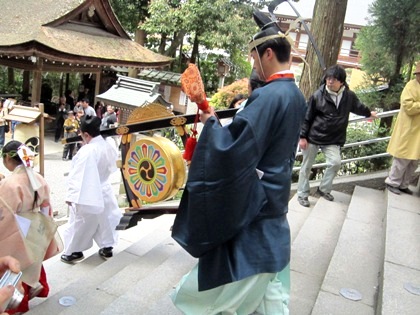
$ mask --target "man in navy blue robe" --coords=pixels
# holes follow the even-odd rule
[[[291,240],[287,216],[292,172],[301,126],[306,110],[305,99],[295,84],[293,73],[289,70],[291,46],[286,36],[275,25],[256,34],[250,42],[250,49],[256,71],[266,83],[252,93],[244,109],[237,114],[229,126],[221,127],[212,110],[201,113],[200,119],[204,126],[199,138],[191,163],[187,183],[173,227],[172,237],[193,256],[199,258],[198,265],[181,280],[173,295],[174,304],[185,314],[249,314],[255,311],[274,314],[288,314],[289,267]],[[270,294],[269,303],[264,299]]]

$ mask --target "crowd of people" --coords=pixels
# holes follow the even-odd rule
[[[191,255],[198,258],[198,264],[182,278],[171,294],[174,305],[185,314],[289,314],[291,237],[287,215],[292,173],[297,148],[302,149],[303,157],[297,189],[298,203],[309,208],[309,173],[319,150],[325,154],[327,166],[316,194],[329,201],[333,201],[332,184],[341,164],[340,150],[345,142],[350,113],[377,119],[377,114],[362,103],[346,83],[346,72],[340,65],[333,65],[326,70],[322,84],[307,101],[295,83],[294,75],[290,69],[291,45],[287,35],[279,30],[277,24],[267,24],[256,17],[261,30],[253,36],[249,44],[253,65],[248,97],[241,95],[231,103],[231,108],[239,108],[234,118],[227,124],[221,125],[212,107],[199,113],[203,128],[189,167],[188,177],[172,229],[172,237]],[[60,101],[57,111],[55,140],[81,136],[84,145],[69,143],[64,146],[62,160],[73,160],[67,183],[67,193],[64,201],[69,207],[69,223],[63,234],[64,249],[60,248],[51,219],[50,189],[44,178],[32,170],[33,153],[25,144],[12,140],[2,147],[3,164],[11,173],[9,177],[0,176],[0,241],[0,272],[10,269],[14,272],[23,271],[22,283],[23,299],[18,308],[6,310],[9,314],[27,311],[29,298],[48,296],[49,287],[46,274],[42,264],[44,260],[61,253],[61,262],[72,264],[85,258],[83,252],[92,247],[94,241],[99,247],[98,255],[105,259],[111,258],[118,239],[116,228],[122,216],[109,180],[111,174],[116,171],[117,150],[100,135],[101,130],[115,126],[119,120],[114,107],[98,102],[93,108],[88,97],[82,97],[75,103],[72,91],[67,91]],[[406,84],[401,96],[401,111],[397,119],[388,148],[394,159],[386,182],[389,192],[412,194],[408,187],[420,158],[420,62],[415,71],[416,78]],[[0,306],[12,295],[12,287],[0,288]],[[41,220],[49,229],[51,233],[38,234],[34,231]],[[25,219],[31,224],[26,238],[18,231],[24,227]]]

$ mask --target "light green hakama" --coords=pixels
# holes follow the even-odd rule
[[[177,308],[187,315],[247,315],[251,314],[276,315],[289,315],[288,307],[290,292],[290,265],[286,266],[281,272],[275,273],[264,273],[251,276],[236,282],[226,284],[213,289],[199,292],[198,289],[198,264],[190,272],[183,277],[171,295],[172,300]]]

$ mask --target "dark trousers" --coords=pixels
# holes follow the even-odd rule
[[[70,144],[65,144],[63,152],[63,158],[65,158],[72,159],[75,147],[75,143],[68,143]]]
[[[63,132],[63,128],[64,122],[61,123],[59,122],[56,127],[55,134],[55,142],[57,142],[62,138]]]
[[[69,144],[65,144],[63,151],[63,159],[65,158],[72,159],[75,149],[75,147],[76,143],[67,143]],[[64,136],[67,140],[67,138],[78,136],[76,132],[66,132],[65,131]]]

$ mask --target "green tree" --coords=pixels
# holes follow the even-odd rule
[[[411,69],[415,59],[419,57],[420,49],[420,43],[418,40],[418,34],[420,19],[418,13],[420,9],[420,2],[415,0],[397,1],[376,0],[370,7],[371,18],[368,25],[361,30],[356,42],[356,46],[362,53],[362,57],[361,61],[364,71],[368,74],[368,79],[375,84],[382,81],[388,83],[391,88],[402,82],[405,69],[408,65],[408,75],[411,74]],[[410,75],[406,77],[410,80]]]
[[[205,49],[213,51],[220,50],[228,54],[233,65],[231,69],[231,75],[227,80],[226,84],[247,75],[250,71],[245,62],[248,56],[247,45],[250,38],[258,29],[252,19],[253,4],[260,8],[266,1],[234,0],[186,0],[175,3],[164,0],[154,0],[149,7],[150,16],[141,27],[148,32],[148,47],[156,50],[160,48],[160,52],[166,55],[174,57],[176,51],[188,53],[191,62],[195,63],[201,68],[201,63],[205,63],[200,56]],[[213,81],[213,75],[206,73],[204,77],[212,78],[208,82],[204,80],[207,90],[215,91],[216,87]],[[186,66],[183,55],[179,54],[176,70],[182,72]],[[207,65],[208,70],[213,71],[212,67]]]
[[[115,13],[125,30],[134,36],[139,25],[139,23],[143,22],[149,15],[149,10],[150,0],[110,0],[111,5]]]
[[[399,97],[404,85],[404,77],[409,81],[412,71],[414,61],[420,57],[420,43],[418,40],[418,33],[420,21],[420,2],[416,0],[395,1],[383,0],[376,0],[369,8],[371,18],[368,25],[361,30],[356,42],[356,47],[361,51],[362,59],[361,58],[362,68],[366,74],[366,85],[372,87],[382,83],[388,83],[388,89],[382,93],[377,93],[374,100],[377,106],[387,110],[399,108]],[[392,117],[381,119],[381,127],[380,135],[384,135],[389,132],[392,122]]]
[[[369,8],[372,18],[370,25],[374,30],[370,33],[376,36],[369,39],[375,41],[378,46],[381,47],[385,57],[389,56],[388,63],[391,67],[388,73],[385,72],[386,78],[389,79],[389,83],[392,87],[401,80],[401,71],[405,63],[409,63],[415,57],[420,53],[420,44],[418,37],[420,18],[419,14],[420,10],[420,2],[417,0],[391,1],[387,0],[376,0]],[[373,61],[369,58],[372,54],[367,54],[365,58],[363,55],[362,62],[364,65]]]

